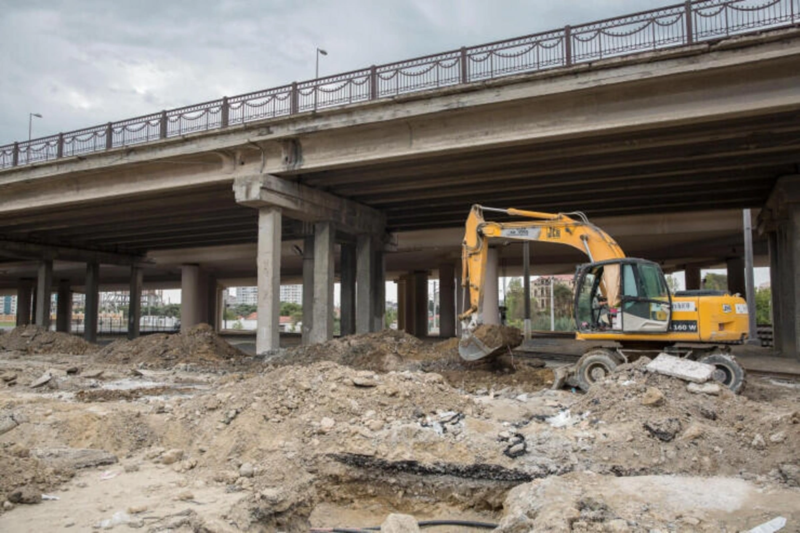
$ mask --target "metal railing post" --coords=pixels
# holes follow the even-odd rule
[[[58,137],[56,158],[60,158],[59,159],[63,157],[64,147],[64,137],[63,133],[59,133]]]
[[[291,84],[290,105],[290,114],[297,114],[299,109],[299,99],[298,86],[296,81]]]
[[[689,45],[694,44],[693,12],[691,0],[686,0],[685,5],[685,21],[686,43]]]
[[[221,106],[221,128],[226,128],[229,124],[229,110],[228,97],[223,95]]]
[[[163,110],[161,114],[160,121],[160,130],[159,139],[167,139],[167,126],[168,124],[167,111]]]
[[[572,49],[571,26],[567,25],[564,30],[564,46],[565,62],[565,66],[569,67],[573,65]]]
[[[19,160],[19,144],[18,142],[14,142],[12,154],[12,166],[18,166]]]
[[[108,150],[112,149],[113,145],[113,129],[112,124],[111,122],[107,123],[107,124],[105,132],[106,136],[106,150]]]
[[[377,68],[374,64],[370,68],[370,92],[369,99],[373,100],[377,99],[379,95],[378,90],[378,83]]]
[[[462,47],[460,51],[460,79],[462,84],[465,84],[469,82],[468,59],[466,47]]]

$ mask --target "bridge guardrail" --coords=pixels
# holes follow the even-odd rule
[[[800,23],[800,0],[700,0],[530,35],[358,70],[179,108],[36,139],[0,146],[0,169],[156,141],[196,132],[219,129],[255,121],[281,117],[439,88],[564,67],[643,52],[693,44],[793,25]]]

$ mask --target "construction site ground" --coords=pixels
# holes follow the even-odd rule
[[[786,376],[750,375],[741,396],[713,386],[699,389],[681,380],[646,371],[644,360],[624,366],[586,392],[550,389],[555,363],[527,355],[505,355],[488,362],[464,363],[458,358],[456,341],[424,342],[396,331],[340,338],[321,345],[291,347],[264,359],[234,348],[203,325],[181,335],[155,335],[98,346],[31,327],[0,335],[0,532],[118,530],[194,532],[307,531],[312,528],[380,526],[390,513],[407,513],[419,520],[452,519],[494,523],[501,532],[546,531],[745,531],[782,516],[787,522],[782,531],[800,531],[800,383]],[[452,526],[432,531],[472,531]]]

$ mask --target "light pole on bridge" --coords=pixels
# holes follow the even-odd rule
[[[315,79],[319,79],[319,59],[320,55],[327,56],[327,51],[323,49],[317,48],[316,49],[316,62]]]
[[[26,151],[26,162],[29,162],[30,158],[31,147],[30,142],[32,139],[32,121],[34,117],[43,118],[43,116],[39,113],[29,113],[29,128],[28,145]]]

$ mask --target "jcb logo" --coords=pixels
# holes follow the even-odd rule
[[[556,239],[560,238],[560,229],[558,228],[551,227],[547,228],[547,235],[548,239]]]

